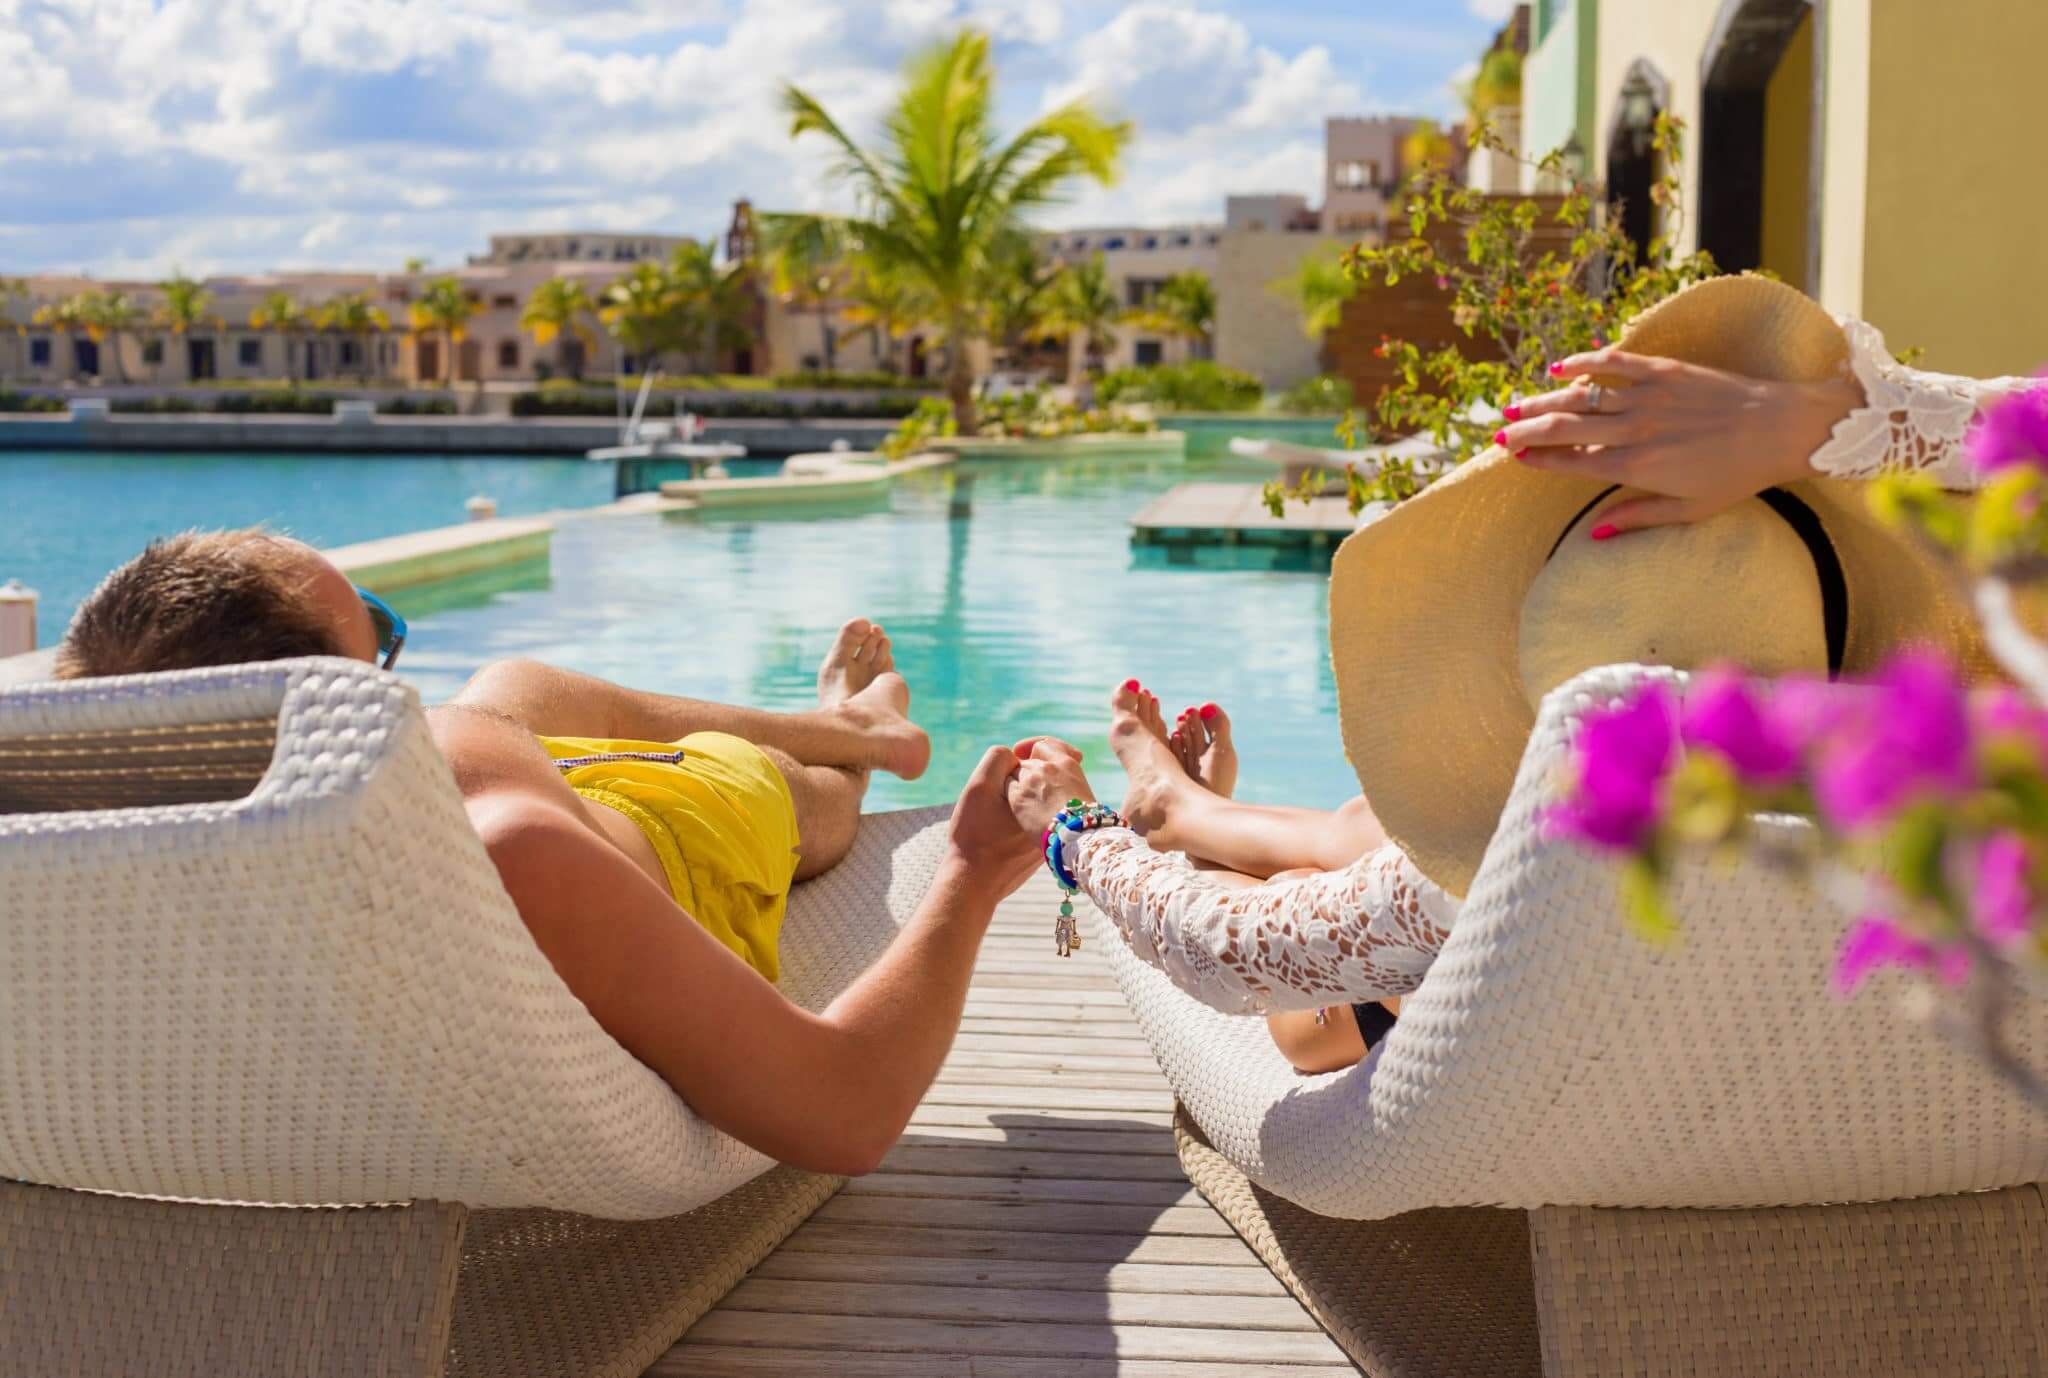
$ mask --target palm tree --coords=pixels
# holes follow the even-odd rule
[[[681,336],[674,283],[661,266],[651,262],[640,262],[627,274],[611,283],[602,296],[599,317],[609,332],[648,369],[652,369],[666,352],[678,346]]]
[[[32,324],[63,337],[70,347],[76,332],[85,327],[83,294],[36,308],[31,318]],[[75,349],[68,349],[71,377],[75,378],[77,371],[77,355]]]
[[[1304,332],[1309,338],[1319,340],[1340,322],[1345,304],[1356,295],[1359,286],[1347,270],[1340,250],[1328,248],[1305,257],[1293,273],[1268,285],[1269,292],[1294,300],[1302,311]]]
[[[854,216],[800,216],[905,273],[932,296],[946,342],[948,388],[960,430],[971,433],[975,417],[968,346],[975,329],[975,298],[991,250],[1031,212],[1056,200],[1075,179],[1113,182],[1121,153],[1133,133],[1129,122],[1112,122],[1080,101],[1043,115],[1004,143],[993,126],[994,82],[988,35],[970,28],[911,57],[904,82],[884,122],[885,146],[877,152],[862,147],[816,99],[791,83],[782,89],[793,137],[820,134],[838,153],[834,175],[850,185],[860,209]]]
[[[1108,354],[1116,345],[1116,326],[1127,314],[1107,274],[1104,257],[1099,253],[1088,260],[1065,267],[1054,290],[1046,324],[1048,331],[1069,342],[1068,384],[1079,385],[1090,354]],[[1082,345],[1080,352],[1072,349],[1072,341],[1078,336]]]
[[[144,321],[144,313],[124,291],[88,291],[80,296],[80,317],[90,339],[107,346],[117,383],[127,383],[121,345],[123,335],[133,331]]]
[[[370,375],[370,335],[387,331],[391,328],[390,316],[364,292],[342,294],[326,303],[314,315],[318,327],[350,338],[358,345],[359,380],[367,385]]]
[[[1216,293],[1208,276],[1198,270],[1187,270],[1172,275],[1162,282],[1150,301],[1128,313],[1126,320],[1147,329],[1190,340],[1205,347],[1213,338],[1217,305]]]
[[[279,289],[267,293],[260,304],[248,316],[248,325],[253,330],[274,332],[283,338],[288,382],[297,383],[295,342],[298,336],[312,324],[310,315],[289,292]]]
[[[481,308],[456,277],[450,275],[437,278],[427,283],[409,309],[409,325],[416,335],[430,334],[438,330],[444,337],[447,357],[444,367],[444,382],[452,386],[454,379],[456,349],[465,338],[467,323]]]
[[[819,220],[809,217],[771,216],[766,219],[762,238],[770,270],[772,289],[784,302],[818,316],[825,372],[836,369],[836,333],[829,317],[852,277],[847,265],[848,247]]]
[[[13,318],[15,304],[28,302],[29,287],[27,279],[0,275],[0,328],[12,333],[18,341],[25,336],[24,326]],[[0,382],[5,382],[5,370],[0,370]]]
[[[582,280],[555,277],[541,284],[529,298],[520,318],[520,327],[532,336],[536,345],[543,348],[560,338],[560,353],[571,376],[580,379],[582,374],[582,354],[570,354],[568,347],[571,341],[580,341],[586,350],[595,352],[595,337],[585,320],[597,314],[597,305]]]
[[[181,341],[206,322],[205,312],[210,304],[211,294],[197,281],[185,276],[181,270],[174,270],[173,276],[157,284],[164,297],[157,313],[157,325],[170,332],[173,338]]]
[[[750,336],[747,327],[754,303],[749,290],[750,265],[742,262],[718,263],[712,242],[686,238],[674,249],[665,274],[672,296],[678,346],[688,352],[694,369],[701,372],[716,371],[720,354],[747,346]]]
[[[1018,367],[1028,341],[1046,336],[1054,291],[1061,279],[1061,264],[1042,256],[1028,235],[1012,231],[990,252],[978,298],[982,305],[981,327],[1010,367]]]
[[[854,261],[845,292],[845,305],[841,317],[852,327],[847,337],[850,341],[871,334],[875,340],[877,353],[886,372],[901,373],[895,349],[898,342],[931,313],[929,304],[902,272],[874,262],[864,256]]]

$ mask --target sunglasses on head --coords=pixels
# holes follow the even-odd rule
[[[393,667],[406,640],[408,628],[405,620],[376,595],[365,589],[358,587],[356,591],[367,609],[377,638],[377,649],[381,659],[381,667],[388,670]]]

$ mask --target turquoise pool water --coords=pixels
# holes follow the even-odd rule
[[[1174,564],[1129,545],[1128,521],[1151,498],[1181,480],[1257,476],[1226,461],[983,462],[907,477],[875,504],[792,519],[692,514],[574,519],[558,526],[551,571],[514,571],[484,584],[395,599],[414,627],[401,667],[430,701],[444,699],[487,660],[526,654],[651,690],[791,709],[815,702],[814,669],[839,622],[858,613],[888,627],[914,695],[913,714],[935,737],[934,767],[917,783],[876,777],[871,809],[949,801],[986,744],[1047,731],[1082,744],[1099,792],[1116,798],[1124,783],[1106,747],[1106,700],[1113,684],[1136,675],[1176,707],[1213,698],[1234,710],[1245,760],[1244,797],[1333,807],[1357,789],[1341,754],[1326,649],[1326,577],[1320,573]],[[153,531],[266,518],[326,544],[453,520],[469,492],[492,491],[507,514],[608,499],[610,472],[576,462],[355,459],[205,460],[127,455],[80,464],[77,458],[0,456],[0,493],[58,486],[26,497],[43,530],[39,568],[20,558],[23,500],[10,495],[0,578],[23,568],[50,595],[74,598]]]

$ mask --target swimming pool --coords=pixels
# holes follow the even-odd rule
[[[979,462],[904,478],[878,503],[796,519],[698,515],[594,517],[559,524],[550,572],[515,571],[485,586],[396,597],[414,630],[400,667],[430,702],[446,698],[489,659],[530,655],[647,689],[788,709],[815,703],[815,667],[839,622],[858,613],[885,625],[913,691],[913,715],[935,738],[933,769],[918,783],[876,777],[870,809],[947,802],[988,743],[1050,731],[1083,745],[1096,787],[1114,799],[1124,784],[1106,747],[1106,700],[1113,684],[1135,675],[1176,708],[1214,698],[1234,712],[1245,763],[1243,797],[1332,807],[1357,791],[1341,753],[1326,645],[1326,577],[1321,573],[1173,565],[1129,546],[1128,521],[1151,497],[1184,480],[1257,476],[1229,461],[1084,460]],[[573,462],[289,458],[290,481],[316,504],[237,491],[238,458],[163,466],[172,457],[125,456],[112,465],[75,467],[75,456],[44,481],[100,491],[30,497],[56,526],[44,534],[60,547],[67,532],[103,553],[86,576],[39,577],[10,539],[22,521],[10,511],[0,578],[25,565],[52,590],[83,589],[154,530],[270,518],[327,544],[454,519],[468,492],[492,491],[506,514],[609,499],[610,470]],[[268,460],[243,470],[244,489],[276,480]],[[0,490],[14,490],[20,456],[0,456]],[[189,508],[202,474],[208,506]],[[393,506],[410,519],[376,528]]]

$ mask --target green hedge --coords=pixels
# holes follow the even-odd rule
[[[1264,392],[1257,378],[1239,370],[1226,368],[1206,359],[1181,364],[1131,367],[1109,371],[1097,382],[1096,395],[1098,402],[1149,403],[1179,411],[1242,411],[1257,408]]]
[[[110,410],[119,413],[144,414],[281,414],[326,415],[332,413],[337,397],[289,389],[241,393],[226,392],[215,395],[170,394],[139,398],[122,398],[111,401]],[[376,402],[380,415],[454,415],[457,409],[453,399],[436,397],[420,399],[403,397]]]
[[[1318,375],[1289,388],[1276,399],[1276,409],[1286,413],[1316,415],[1347,412],[1354,404],[1353,388],[1346,379],[1327,375]]]
[[[870,401],[842,402],[835,400],[798,401],[774,396],[749,396],[718,398],[693,398],[657,392],[650,395],[646,415],[666,417],[685,410],[706,418],[797,419],[901,418],[916,410],[920,398],[904,395],[885,395]],[[619,403],[613,394],[552,390],[517,393],[510,402],[513,416],[613,417],[620,414]]]
[[[27,394],[0,388],[0,413],[58,413],[68,410],[67,403],[61,398],[37,394]]]
[[[833,371],[806,370],[777,374],[773,381],[776,388],[809,390],[864,389],[895,391],[910,389],[929,391],[939,387],[939,379],[919,380],[880,370],[856,371],[837,370]]]

